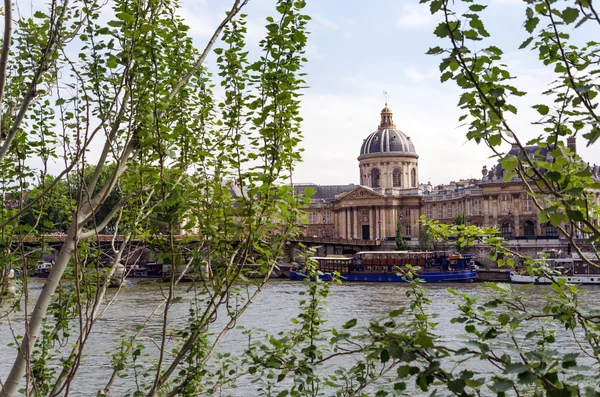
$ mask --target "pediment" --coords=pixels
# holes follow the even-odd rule
[[[368,188],[362,187],[357,187],[356,189],[352,190],[341,195],[337,197],[336,201],[349,200],[361,200],[366,199],[381,198],[385,197],[385,196],[372,190]]]

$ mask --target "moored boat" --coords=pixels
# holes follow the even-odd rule
[[[478,277],[471,257],[467,255],[449,255],[439,252],[384,251],[371,251],[367,252],[360,252],[351,257],[314,257],[317,263],[320,279],[331,280],[336,272],[343,281],[370,282],[405,282],[410,280],[406,273],[409,265],[416,269],[412,271],[412,278],[428,282],[450,282],[473,281]],[[302,269],[293,269],[290,273],[290,279],[302,279],[308,277]]]
[[[600,269],[599,265],[591,266],[578,255],[574,254],[570,257],[561,257],[557,254],[553,252],[545,252],[547,256],[539,260],[545,262],[556,280],[563,280],[572,284],[583,284],[600,285]],[[550,284],[554,281],[548,277],[528,274],[525,270],[516,269],[510,273],[510,279],[512,283],[523,284]],[[588,259],[593,262],[598,262],[594,255],[589,254]]]
[[[47,278],[49,275],[52,269],[52,263],[44,261],[39,261],[36,265],[34,275],[36,277],[40,277]]]

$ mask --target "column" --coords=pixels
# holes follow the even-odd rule
[[[359,238],[358,231],[358,208],[356,207],[354,208],[353,209],[353,238]]]
[[[369,209],[369,238],[372,240],[376,239],[375,238],[375,230],[376,228],[374,226],[374,210],[372,206],[370,206]]]
[[[351,237],[351,226],[350,211],[347,207],[345,210],[345,237],[346,239],[350,239]]]
[[[382,226],[382,238],[384,239],[388,236],[387,233],[387,226],[386,222],[387,220],[386,213],[386,209],[387,208],[383,207],[381,209],[381,214],[382,220],[381,218]]]
[[[340,236],[345,237],[346,233],[346,218],[345,209],[341,209],[338,214],[338,221],[339,227],[337,230],[339,231],[339,235],[334,237],[336,237],[336,238]]]
[[[379,224],[380,220],[379,207],[375,207],[374,210],[374,220],[375,232],[375,236],[376,238],[380,238],[381,234],[380,233],[380,228]]]

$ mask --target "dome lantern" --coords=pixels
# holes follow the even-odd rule
[[[378,127],[379,129],[386,128],[395,129],[396,127],[393,121],[391,108],[390,110],[386,101],[385,107],[382,109],[381,114],[381,121]]]

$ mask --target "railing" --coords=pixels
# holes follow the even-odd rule
[[[377,246],[381,245],[381,240],[373,240],[351,239],[338,238],[318,237],[314,237],[302,236],[295,239],[296,241],[305,242],[311,242],[327,244],[349,245],[370,246]]]

